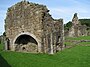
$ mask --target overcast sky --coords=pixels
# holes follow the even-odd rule
[[[50,14],[51,14],[53,18],[57,19],[62,18],[64,19],[64,23],[68,23],[66,22],[71,21],[72,18],[74,13],[78,13],[78,17],[81,18],[90,18],[90,0],[28,0],[28,1],[41,4],[46,5],[49,10],[50,10]],[[9,7],[15,4],[16,3],[22,1],[20,0],[1,0],[0,3],[0,36],[4,31],[4,20],[6,16],[6,14],[8,7]]]

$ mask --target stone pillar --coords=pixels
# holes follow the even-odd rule
[[[53,33],[51,33],[51,45],[50,43],[51,47],[51,51],[50,54],[53,54],[53,39],[52,41],[53,37]]]
[[[7,41],[5,41],[5,50],[9,50],[7,48]]]
[[[42,53],[42,52],[41,49],[42,51],[41,46],[41,42],[39,42],[38,45],[38,53]]]

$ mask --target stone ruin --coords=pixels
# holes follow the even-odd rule
[[[73,37],[86,36],[90,35],[90,31],[87,31],[87,27],[88,28],[86,25],[81,25],[77,15],[77,13],[75,13],[72,20],[72,26],[69,30],[65,30],[64,34],[65,34],[66,37]],[[90,29],[90,28],[89,28],[89,29]]]
[[[31,3],[27,1],[21,1],[14,5],[9,8],[8,7],[7,15],[5,21],[5,34],[6,32],[5,48],[7,50],[16,51],[23,52],[40,53],[47,53],[52,54],[58,51],[60,51],[63,46],[63,35],[64,37],[63,28],[63,19],[53,19],[49,13],[49,11],[46,6],[33,3]]]

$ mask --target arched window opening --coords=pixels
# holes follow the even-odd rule
[[[28,44],[29,42],[32,43],[37,44],[36,40],[32,37],[28,35],[22,35],[20,36],[16,39],[15,44],[19,44],[18,45],[20,44],[25,45],[23,44]]]
[[[38,43],[37,42],[34,38],[29,35],[23,34],[25,35],[21,35],[16,39],[15,43],[16,45],[15,50],[18,51],[31,52],[37,52],[38,51],[37,48]]]

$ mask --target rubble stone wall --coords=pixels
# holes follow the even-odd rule
[[[50,14],[49,15],[49,11],[46,6],[33,3],[31,3],[27,1],[21,1],[14,5],[9,8],[8,7],[7,15],[5,21],[5,27],[6,39],[6,43],[5,43],[7,51],[8,49],[14,51],[16,51],[14,50],[25,52],[33,52],[48,53],[53,53],[57,51],[57,50],[59,51],[63,44],[63,20],[61,19],[56,20],[52,18]],[[35,43],[31,41],[30,40],[27,36],[28,36],[29,36],[34,40],[38,43]],[[23,35],[27,35],[26,37],[24,36],[24,38],[21,36]],[[15,44],[16,40],[18,40],[17,43],[16,42]],[[20,41],[22,40],[25,41],[25,42]],[[26,43],[26,41],[28,41],[27,45]],[[33,46],[36,44],[38,46]]]
[[[69,30],[65,30],[64,34],[65,34],[66,37],[74,37],[85,36],[89,36],[90,34],[89,35],[90,31],[86,29],[88,28],[88,27],[84,25],[81,25],[77,15],[77,13],[75,13],[73,18],[72,21],[72,26]],[[90,28],[89,27],[89,29],[90,29]]]

